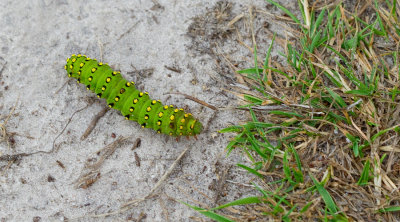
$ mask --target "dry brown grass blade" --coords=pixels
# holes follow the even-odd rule
[[[108,107],[104,107],[100,112],[95,115],[89,125],[85,131],[82,135],[80,139],[81,141],[86,139],[88,137],[95,127],[100,118],[104,116],[107,112],[109,109]]]
[[[17,99],[15,102],[15,103],[10,112],[2,123],[0,123],[0,143],[4,141],[7,141],[8,148],[10,148],[10,144],[9,144],[7,132],[6,127],[6,125],[9,120],[13,114],[16,108],[17,104],[19,100],[19,95]]]
[[[58,149],[55,144],[57,139],[62,135],[72,120],[75,115],[80,112],[84,110],[89,107],[92,103],[88,103],[86,106],[74,112],[68,120],[66,124],[62,130],[55,138],[53,141],[52,148],[50,151],[43,151],[41,152],[48,153],[52,153],[53,151],[57,151]]]
[[[156,191],[161,188],[164,183],[165,183],[169,176],[177,166],[186,153],[191,147],[187,147],[177,158],[168,169],[156,184],[150,191],[147,195],[141,198],[129,201],[123,204],[124,205],[120,207],[120,209],[109,213],[93,215],[89,215],[89,217],[98,218],[105,217],[122,213],[133,208],[142,202],[147,200],[151,198],[156,195]]]
[[[207,107],[214,110],[218,110],[218,108],[216,108],[216,107],[205,102],[192,96],[182,93],[178,92],[173,92],[168,94],[174,94],[183,95],[186,99],[190,99],[191,100]]]
[[[99,158],[96,162],[92,163],[88,162],[86,162],[84,167],[82,170],[81,174],[77,180],[75,182],[75,187],[77,188],[81,188],[86,189],[99,179],[101,174],[100,172],[100,168],[106,159],[115,152],[115,151],[119,146],[122,143],[131,137],[124,137],[120,136],[120,137],[110,144],[109,144],[100,150],[96,152],[100,157]]]

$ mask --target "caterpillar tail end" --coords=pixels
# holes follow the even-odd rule
[[[203,126],[200,121],[196,121],[194,124],[193,130],[193,134],[195,135],[200,134],[203,130]]]

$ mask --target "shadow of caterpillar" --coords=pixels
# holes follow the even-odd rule
[[[70,77],[77,79],[77,82],[86,85],[87,89],[96,93],[98,97],[106,99],[107,103],[110,107],[121,111],[122,115],[131,120],[136,121],[144,128],[151,128],[160,133],[175,136],[194,136],[202,131],[202,124],[189,113],[185,113],[183,109],[176,108],[172,105],[163,105],[160,100],[153,100],[149,97],[147,92],[141,92],[135,88],[135,83],[125,80],[119,72],[112,70],[108,64],[99,62],[95,59],[91,59],[83,55],[73,55],[67,59],[67,63],[64,67]]]

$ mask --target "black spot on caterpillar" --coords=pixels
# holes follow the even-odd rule
[[[73,55],[67,59],[67,63],[64,67],[70,77],[77,79],[77,82],[86,85],[86,88],[96,93],[98,97],[106,99],[108,106],[121,111],[122,115],[131,120],[136,121],[144,128],[151,128],[158,132],[173,136],[194,136],[202,131],[202,124],[189,113],[185,113],[183,109],[176,108],[172,105],[164,105],[158,100],[151,100],[147,92],[141,92],[135,88],[135,83],[127,81],[121,76],[120,72],[113,71],[108,64],[99,62],[95,59],[91,59],[83,55]]]

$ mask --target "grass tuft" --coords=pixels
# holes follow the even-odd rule
[[[317,2],[311,8],[307,0],[299,0],[299,9],[302,19],[298,19],[294,13],[272,0],[265,0],[286,14],[293,21],[286,28],[294,38],[291,41],[274,33],[271,43],[261,60],[255,42],[253,48],[254,64],[237,71],[246,82],[250,91],[238,89],[237,95],[242,103],[239,108],[248,110],[248,120],[242,124],[227,127],[219,132],[235,134],[226,148],[228,155],[235,149],[240,150],[248,159],[248,163],[236,164],[254,177],[252,184],[261,195],[246,197],[212,208],[208,213],[223,212],[225,208],[247,205],[247,210],[252,213],[254,219],[278,218],[283,221],[298,220],[354,221],[389,220],[400,220],[395,213],[399,211],[400,202],[398,185],[400,181],[400,60],[399,56],[400,40],[399,11],[397,1],[360,1],[352,8],[342,3],[316,8]],[[273,61],[271,56],[274,42],[284,43],[285,52],[281,52],[284,62]],[[230,211],[230,218],[246,221],[246,217],[234,211]]]

